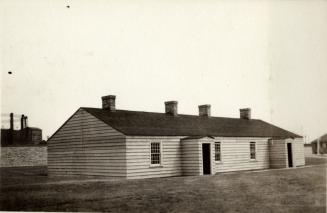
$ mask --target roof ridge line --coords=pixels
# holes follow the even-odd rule
[[[165,115],[165,113],[163,112],[155,112],[145,111],[129,110],[120,109],[116,109],[116,111],[121,112],[128,112],[141,113],[145,113],[160,114]],[[215,118],[230,119],[241,120],[245,120],[247,119],[235,118],[231,117],[215,116],[211,116],[209,117],[204,117],[207,118]],[[181,116],[187,116],[203,118],[202,116],[189,114],[178,114],[177,117],[180,115]],[[81,107],[79,108],[86,109],[90,109],[101,110],[101,111],[105,109],[93,107]],[[260,119],[251,119],[249,120],[262,121],[261,119]]]

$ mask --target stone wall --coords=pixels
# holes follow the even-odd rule
[[[1,147],[1,167],[8,167],[29,166],[38,166],[47,165],[47,147],[45,146],[26,146],[24,147],[20,146],[18,147]]]

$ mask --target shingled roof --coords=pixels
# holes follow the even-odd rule
[[[234,137],[259,137],[282,138],[300,138],[300,136],[258,119],[242,119],[218,117],[207,117],[191,115],[185,115],[179,114],[175,116],[168,115],[164,113],[159,113],[121,110],[117,110],[112,112],[104,109],[96,108],[89,108],[83,107],[83,109],[100,120],[126,135],[153,136],[211,136]]]

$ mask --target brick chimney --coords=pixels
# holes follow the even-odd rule
[[[176,101],[169,101],[165,102],[165,113],[168,115],[177,116],[177,106],[178,102]]]
[[[241,119],[245,119],[250,120],[251,118],[251,108],[242,108],[244,109],[240,109],[240,117]]]
[[[198,106],[199,110],[199,116],[208,117],[212,116],[211,115],[211,105],[207,104],[208,105],[200,105]]]
[[[102,109],[105,109],[110,111],[114,111],[116,110],[115,103],[116,96],[114,95],[109,95],[107,96],[103,96],[102,99]]]

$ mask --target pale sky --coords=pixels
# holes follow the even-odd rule
[[[327,1],[215,1],[211,0],[205,1],[90,1],[65,1],[53,0],[25,1],[1,0],[1,112],[29,115],[29,125],[43,129],[43,137],[50,136],[81,106],[101,107],[101,96],[112,94],[117,96],[116,105],[118,109],[164,112],[164,101],[177,100],[179,114],[198,114],[198,104],[211,104],[213,116],[239,117],[239,108],[252,107],[252,117],[265,120],[288,130],[307,137],[307,142],[327,132]],[[6,127],[8,118],[2,115],[2,126]]]

